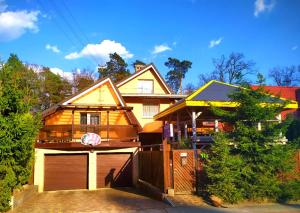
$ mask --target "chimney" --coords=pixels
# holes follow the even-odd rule
[[[135,72],[138,72],[147,66],[144,64],[135,63],[134,66]]]

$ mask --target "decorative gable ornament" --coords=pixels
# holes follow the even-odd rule
[[[81,144],[86,145],[96,146],[97,145],[101,143],[101,138],[98,134],[94,133],[88,133],[84,134],[81,138]]]

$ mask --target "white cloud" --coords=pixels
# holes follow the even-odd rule
[[[260,13],[267,11],[269,11],[269,12],[274,8],[275,4],[275,0],[272,0],[268,3],[267,4],[265,0],[256,0],[254,4],[255,5],[254,16],[258,17]]]
[[[132,55],[122,44],[112,40],[103,40],[101,43],[97,44],[88,44],[79,52],[73,52],[65,56],[65,59],[70,59],[68,60],[84,57],[92,57],[98,59],[99,59],[100,62],[104,63],[108,61],[109,61],[109,54],[115,52],[125,59],[128,59],[133,57],[133,53]]]
[[[216,46],[220,45],[221,41],[222,43],[223,38],[218,38],[220,39],[212,40],[211,40],[209,44],[209,48],[212,48]]]
[[[55,74],[57,74],[66,79],[70,81],[72,80],[73,76],[74,75],[70,72],[66,72],[59,68],[55,67],[51,68],[50,67],[50,71]]]
[[[25,32],[30,31],[34,33],[38,32],[39,29],[37,25],[38,17],[40,13],[39,11],[29,11],[25,10],[19,11],[6,11],[7,6],[4,1],[1,1],[0,8],[0,41],[7,41],[15,39],[19,37],[25,33]]]
[[[39,31],[39,29],[37,25],[38,17],[40,13],[40,11],[29,11],[25,10],[17,11],[8,11],[6,2],[4,0],[0,0],[0,41],[8,41],[13,40],[18,38],[28,31],[35,33]]]
[[[167,45],[155,45],[153,50],[152,53],[152,54],[156,54],[166,51],[171,51],[172,49]]]
[[[55,53],[59,53],[60,51],[60,50],[56,45],[52,45],[48,44],[44,47],[48,50],[50,50],[54,52]]]
[[[291,50],[296,51],[294,50],[298,49],[298,45],[296,45],[292,47]]]

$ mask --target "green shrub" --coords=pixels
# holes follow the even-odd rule
[[[9,168],[1,166],[0,171],[0,212],[3,212],[9,210],[13,187],[15,186],[16,182],[16,178],[14,172]]]
[[[240,171],[242,167],[242,161],[239,155],[232,155],[230,152],[229,141],[225,134],[221,133],[214,134],[214,143],[206,160],[204,167],[204,171],[206,172],[209,183],[208,182],[207,190],[210,195],[215,195],[221,198],[225,201],[231,203],[235,203],[239,201],[243,198],[243,191],[238,188],[240,179]]]
[[[286,136],[290,142],[291,141],[296,140],[300,138],[300,119],[292,119],[292,120],[287,130]]]
[[[290,181],[280,184],[280,192],[277,199],[280,202],[285,202],[290,200],[294,200],[296,201],[300,200],[300,180],[290,180]]]
[[[33,101],[30,88],[25,85],[23,78],[27,71],[28,71],[15,55],[11,55],[6,64],[0,68],[0,212],[8,209],[11,196],[13,189],[27,183],[31,174],[34,151],[34,144],[39,128],[39,116],[32,113],[30,111]]]

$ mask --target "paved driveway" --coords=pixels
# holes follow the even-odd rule
[[[162,202],[157,201],[147,197],[137,192],[137,190],[129,188],[130,189],[103,189],[95,191],[65,191],[47,192],[41,193],[27,201],[23,205],[16,208],[10,212],[15,213],[57,213],[90,212],[94,213],[103,212],[137,212],[141,211],[152,212],[165,212],[164,209],[170,207],[170,206]]]
[[[180,201],[175,203],[175,208],[162,202],[154,200],[143,195],[135,189],[129,188],[127,189],[105,189],[94,191],[67,191],[47,192],[41,193],[27,201],[21,206],[9,212],[12,213],[88,213],[117,212],[125,213],[125,212],[168,213],[195,213],[199,212],[206,213],[226,213],[230,212],[243,213],[293,213],[300,212],[300,204],[280,205],[282,204],[267,204],[243,206],[242,205],[232,206],[229,208],[216,208],[206,205],[198,197],[190,199],[185,195]]]

